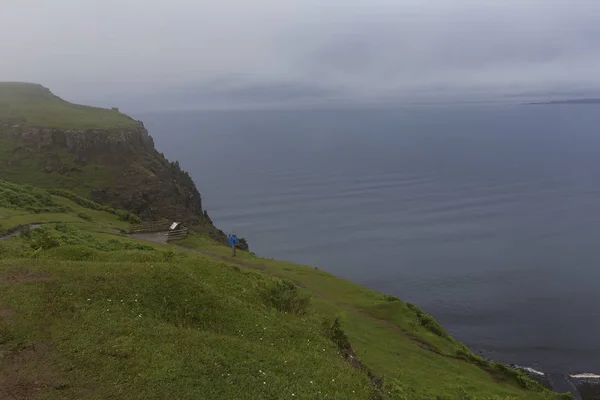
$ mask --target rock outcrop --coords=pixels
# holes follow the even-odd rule
[[[209,222],[202,208],[201,196],[189,174],[181,170],[177,162],[170,162],[154,148],[154,142],[140,121],[138,129],[124,130],[66,130],[51,128],[39,128],[16,125],[0,126],[3,137],[19,144],[15,151],[22,152],[33,152],[42,159],[44,165],[40,165],[40,173],[57,174],[70,173],[75,176],[80,168],[92,164],[103,166],[114,172],[112,179],[93,189],[88,195],[95,201],[131,211],[147,219],[162,217],[194,224]],[[61,157],[61,150],[74,157]]]
[[[207,232],[215,239],[225,242],[227,238],[223,232],[215,228],[210,218],[202,206],[201,196],[189,174],[181,169],[177,161],[171,162],[155,149],[154,142],[142,122],[135,120],[113,108],[112,110],[79,105],[66,102],[41,85],[25,83],[0,83],[0,179],[49,188],[66,189],[88,197],[102,204],[130,211],[147,220],[167,219],[183,222],[188,226]]]

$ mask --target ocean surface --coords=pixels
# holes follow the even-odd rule
[[[600,372],[600,105],[496,105],[492,106],[428,106],[373,110],[252,111],[240,112],[180,112],[140,114],[160,150],[191,173],[202,194],[205,207],[219,228],[237,231],[259,255],[313,265],[366,286],[415,303],[434,316],[455,337],[495,360],[533,367],[552,374]]]

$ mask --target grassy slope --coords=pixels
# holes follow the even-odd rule
[[[523,399],[537,399],[548,398],[546,394],[526,392],[511,378],[506,378],[488,363],[474,355],[462,344],[434,333],[423,325],[413,310],[405,303],[311,267],[261,258],[247,253],[240,253],[238,257],[245,264],[268,274],[291,280],[312,293],[314,306],[323,315],[330,317],[341,314],[345,329],[359,357],[378,374],[385,376],[387,381],[408,399],[434,399],[438,396],[443,399],[484,398],[494,396]],[[226,257],[230,254],[230,249],[203,236],[192,235],[176,244]],[[462,396],[463,391],[470,396]]]
[[[54,195],[27,185],[18,185],[0,180],[0,234],[11,231],[20,226],[32,224],[55,222],[68,222],[96,226],[100,225],[107,229],[128,230],[129,223],[121,220],[115,215],[80,205],[68,198]],[[81,197],[80,201],[88,202],[95,205],[97,209],[106,208]],[[78,199],[77,195],[71,196]]]
[[[49,188],[74,189],[80,195],[87,196],[92,189],[101,187],[112,186],[119,171],[105,166],[96,164],[84,165],[76,165],[74,156],[61,149],[48,150],[44,153],[27,151],[14,151],[21,146],[16,142],[0,139],[0,165],[10,164],[10,168],[0,168],[0,179],[12,181],[25,182],[40,187]],[[59,159],[62,165],[73,167],[77,170],[60,173],[45,173],[43,169],[46,163],[45,161],[48,154],[52,154],[52,158]]]
[[[0,82],[0,125],[5,123],[43,128],[78,129],[93,129],[104,130],[138,128],[140,124],[127,116],[113,110],[78,105],[67,102],[54,95],[47,89],[40,85],[24,83],[10,83]],[[0,165],[10,165],[10,168],[0,168],[0,179],[23,182],[42,187],[71,189],[76,187],[79,194],[87,196],[92,189],[102,187],[111,187],[119,171],[105,166],[94,164],[81,166],[76,164],[74,155],[60,149],[47,149],[43,152],[32,152],[22,148],[19,143],[3,138],[0,129]],[[43,172],[48,157],[73,170],[56,173],[47,173]]]
[[[510,376],[485,371],[473,363],[456,357],[465,347],[426,328],[408,305],[313,268],[262,259],[241,252],[236,266],[226,257],[229,250],[202,236],[191,236],[178,244],[208,252],[210,256],[160,244],[143,244],[105,227],[127,228],[114,214],[84,208],[64,198],[39,194],[25,206],[13,204],[0,209],[0,218],[29,222],[42,215],[70,223],[34,231],[29,238],[14,238],[0,243],[0,399],[11,394],[47,399],[80,398],[119,398],[142,399],[156,398],[255,399],[303,398],[369,399],[375,391],[366,373],[355,369],[339,356],[336,346],[328,338],[322,322],[341,315],[343,327],[358,356],[377,375],[384,375],[384,399],[553,399],[555,394],[525,390]],[[304,315],[281,311],[285,305],[307,293],[312,296],[310,307]],[[283,298],[272,290],[282,276],[302,286],[300,295],[285,291]],[[50,237],[60,238],[60,245],[39,249]],[[66,207],[63,211],[35,213],[41,209]],[[92,221],[77,216],[82,212],[94,217]]]
[[[35,127],[70,129],[105,129],[137,127],[138,123],[132,119],[114,110],[78,105],[67,102],[53,95],[48,89],[36,84],[0,82],[0,120],[9,120]]]

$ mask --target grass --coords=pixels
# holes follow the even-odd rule
[[[215,243],[205,235],[193,234],[173,246],[136,241],[114,230],[128,227],[118,216],[72,197],[49,196],[42,190],[34,198],[11,208],[0,208],[1,221],[55,217],[58,222],[0,243],[0,397],[55,399],[73,398],[184,399],[275,399],[288,398],[311,399],[508,400],[512,399],[547,400],[560,398],[518,372],[496,366],[473,355],[468,348],[452,339],[432,318],[414,306],[357,285],[314,268],[260,258],[243,251],[232,261],[228,248]],[[39,207],[62,207],[67,211],[52,213],[28,210],[29,205],[45,200]]]
[[[9,389],[15,391],[28,387],[42,393],[44,398],[117,398],[140,399],[164,398],[193,399],[315,398],[369,398],[372,388],[369,378],[340,359],[335,346],[321,331],[321,318],[316,314],[301,315],[283,312],[272,306],[265,293],[271,281],[252,271],[238,270],[199,256],[174,263],[138,262],[134,262],[74,262],[33,259],[0,260],[0,285],[3,295],[3,307],[14,310],[10,321],[1,320],[0,341],[5,356],[0,363],[0,371],[10,376]],[[32,364],[21,365],[25,353]],[[56,246],[64,251],[72,246]]]
[[[124,211],[116,210],[103,206],[64,190],[56,190],[51,192],[59,195],[54,195],[50,192],[27,185],[20,185],[0,180],[0,234],[8,232],[25,225],[56,222],[79,223],[95,229],[104,229],[124,231],[128,230],[131,222],[136,222],[140,219]]]
[[[33,213],[48,212],[64,212],[65,209],[54,202],[49,192],[26,185],[20,185],[4,181],[0,181],[0,207],[15,209],[22,209]]]
[[[87,197],[93,189],[113,187],[120,172],[116,169],[105,165],[95,164],[80,165],[76,161],[76,157],[63,149],[56,148],[46,149],[42,152],[30,150],[15,141],[3,140],[0,134],[0,165],[8,165],[10,168],[0,168],[0,179],[16,182],[24,182],[41,188],[73,191],[80,196]],[[47,165],[53,165],[54,170],[49,172],[44,170]]]
[[[115,187],[117,181],[122,173],[121,169],[109,163],[84,163],[75,155],[58,145],[46,145],[42,148],[28,145],[26,140],[10,135],[11,130],[17,132],[22,128],[37,128],[67,130],[94,130],[110,136],[121,137],[126,131],[138,131],[141,127],[140,123],[117,111],[73,104],[63,100],[51,93],[47,88],[37,84],[0,82],[0,179],[25,183],[49,189],[64,189],[75,191],[79,196],[89,197],[93,189],[110,189]]]
[[[415,306],[379,293],[311,267],[261,258],[249,253],[238,252],[238,259],[245,264],[267,274],[292,281],[313,295],[313,307],[329,319],[342,316],[344,328],[358,356],[377,374],[385,377],[391,391],[395,390],[399,399],[457,399],[470,398],[477,399],[494,398],[537,399],[554,398],[554,394],[545,393],[541,387],[522,374],[515,371],[516,375],[498,373],[492,364],[472,353],[467,347],[451,338],[435,320]],[[206,235],[193,234],[176,244],[224,257],[230,254],[230,248],[211,241]],[[528,384],[537,391],[523,390]],[[463,396],[464,390],[471,397]]]
[[[139,127],[139,123],[125,115],[114,110],[78,105],[67,102],[54,95],[46,88],[41,85],[26,83],[0,82],[0,120],[10,121],[10,123],[42,128],[77,129],[89,130],[98,129],[123,129]]]

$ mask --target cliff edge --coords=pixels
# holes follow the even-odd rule
[[[202,205],[201,196],[189,174],[181,169],[178,162],[171,162],[155,149],[154,142],[141,121],[136,121],[116,109],[104,109],[73,104],[63,100],[41,85],[25,83],[0,83],[0,179],[30,184],[42,187],[67,189],[106,205],[131,211],[147,220],[164,218],[184,222],[191,226],[207,231],[216,239],[225,240],[225,235],[215,227]]]

